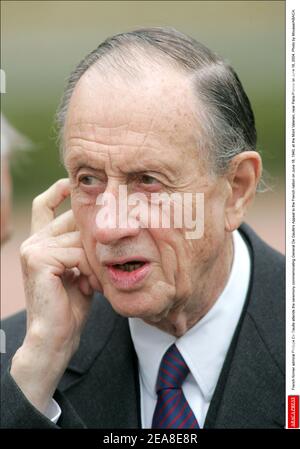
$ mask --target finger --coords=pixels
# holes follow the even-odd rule
[[[50,241],[50,246],[57,247],[53,241],[57,237],[61,235],[68,234],[74,232],[78,232],[76,224],[74,218],[73,212],[71,210],[62,214],[41,230],[30,236],[21,246],[21,248],[37,244],[45,248],[47,247]],[[77,239],[74,237],[74,246],[83,246],[76,243]],[[62,244],[62,246],[68,246],[68,244]]]
[[[63,274],[62,278],[64,282],[68,282],[70,283],[74,282],[79,279],[80,275],[80,272],[78,268],[72,268],[74,269],[69,269],[65,270],[64,274]]]
[[[44,243],[47,248],[60,248],[73,247],[82,248],[82,244],[79,231],[75,231],[73,232],[69,232],[59,235],[47,240],[48,241]]]
[[[48,248],[47,253],[47,264],[53,274],[60,276],[64,274],[66,270],[75,268],[79,269],[80,273],[88,277],[95,276],[91,269],[85,255],[83,248]]]
[[[78,282],[78,285],[82,292],[86,295],[90,295],[92,292],[97,291],[103,294],[103,290],[102,286],[94,274],[89,275],[88,277],[80,273],[80,272],[78,268],[74,268],[72,269],[67,269],[64,273],[62,277],[63,277],[63,279],[69,282],[74,283],[75,281]]]
[[[61,235],[66,233],[73,232],[77,230],[77,228],[73,212],[72,210],[69,210],[60,215],[49,223],[44,229],[43,228],[42,234],[48,235],[53,237]]]
[[[79,288],[84,295],[87,296],[91,295],[93,293],[93,289],[90,284],[88,278],[84,276],[80,276],[80,277],[78,280],[78,284]]]
[[[100,291],[98,292],[103,293],[103,288],[100,282],[97,278],[95,274],[93,274],[88,277],[89,283],[93,290]]]
[[[68,178],[64,178],[59,180],[55,183],[48,189],[34,199],[32,207],[32,211],[31,234],[35,233],[40,230],[52,221],[55,217],[55,209],[62,203],[64,199],[68,197],[70,193],[70,183]]]

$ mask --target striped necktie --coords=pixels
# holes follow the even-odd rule
[[[190,370],[174,343],[166,352],[161,362],[156,386],[157,398],[157,402],[153,417],[152,428],[176,428],[193,429],[200,428],[194,414],[187,401],[181,387]]]

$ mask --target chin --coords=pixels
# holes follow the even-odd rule
[[[104,292],[105,296],[108,300],[115,311],[122,316],[127,317],[135,317],[155,322],[160,321],[168,312],[171,306],[170,304],[166,304],[164,300],[160,297],[159,301],[152,297],[149,293],[140,291],[132,292],[124,292],[116,291],[112,292],[109,288],[107,292],[105,288]]]

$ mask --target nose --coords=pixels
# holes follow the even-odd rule
[[[97,200],[96,211],[94,222],[94,237],[97,242],[102,244],[111,245],[115,244],[120,240],[129,237],[137,236],[140,232],[139,223],[128,219],[127,206],[118,196],[118,192],[107,189],[101,197],[100,200]]]

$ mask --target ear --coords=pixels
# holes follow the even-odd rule
[[[233,158],[230,165],[227,176],[227,182],[230,184],[231,192],[226,202],[225,211],[225,227],[226,231],[231,232],[236,229],[241,225],[244,216],[249,206],[253,200],[256,192],[257,185],[261,176],[262,168],[262,162],[259,153],[255,151],[244,151]]]

